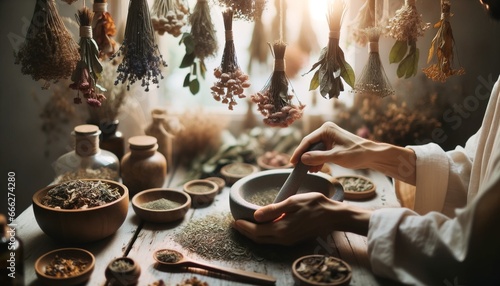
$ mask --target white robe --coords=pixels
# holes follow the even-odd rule
[[[478,132],[469,139],[464,148],[459,146],[454,151],[445,152],[436,144],[429,144],[421,146],[407,146],[415,151],[417,159],[416,166],[416,185],[415,212],[408,209],[383,209],[375,211],[370,221],[368,237],[368,250],[373,271],[378,275],[414,285],[500,285],[500,102],[500,77],[493,87],[481,127]]]

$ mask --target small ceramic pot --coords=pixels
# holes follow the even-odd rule
[[[188,182],[184,184],[183,189],[191,198],[193,208],[194,207],[202,207],[210,205],[219,191],[219,186],[215,182],[205,179],[200,180],[193,180]]]
[[[141,268],[132,258],[126,257],[120,257],[112,260],[108,265],[105,271],[105,276],[107,280],[107,285],[118,286],[123,286],[136,285],[140,276],[141,272]]]

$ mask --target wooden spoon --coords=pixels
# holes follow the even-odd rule
[[[264,274],[236,269],[229,268],[201,262],[192,260],[187,258],[181,253],[175,250],[169,249],[161,249],[154,252],[154,259],[161,265],[172,267],[193,267],[228,275],[238,278],[243,279],[250,282],[255,282],[261,284],[265,284],[272,285],[276,283],[276,278]]]

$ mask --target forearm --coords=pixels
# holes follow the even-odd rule
[[[380,172],[388,176],[412,185],[416,185],[416,155],[412,149],[406,148],[384,143],[378,143],[370,141],[365,143],[366,155],[368,159],[367,167]]]

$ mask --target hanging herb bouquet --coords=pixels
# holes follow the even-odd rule
[[[449,20],[451,16],[451,4],[449,0],[441,0],[441,20],[433,26],[438,29],[437,33],[432,41],[428,56],[427,63],[431,63],[431,61],[435,54],[437,62],[424,69],[423,70],[424,74],[429,78],[435,81],[445,82],[451,75],[461,75],[465,74],[465,70],[461,67],[457,69],[453,68],[454,60],[454,39],[450,22]]]
[[[267,35],[261,15],[263,11],[260,11],[258,17],[255,18],[254,22],[254,26],[249,46],[248,48],[249,52],[249,59],[247,69],[250,74],[252,70],[253,63],[256,62],[261,64],[266,62],[268,58],[268,44],[267,46],[268,41],[266,39]],[[257,0],[257,2],[265,2],[265,0]]]
[[[56,82],[61,79],[69,78],[74,70],[79,59],[78,46],[65,26],[59,14],[55,5],[55,0],[40,0],[36,2],[32,20],[26,34],[26,39],[21,45],[19,51],[15,54],[16,64],[21,64],[21,73],[31,76],[35,81],[44,80],[45,82],[42,88],[46,89],[50,86],[50,82]]]
[[[361,46],[365,46],[368,42],[368,39],[366,33],[366,29],[373,26],[374,21],[375,23],[375,0],[366,0],[360,9],[352,23],[349,25],[351,30],[350,35],[354,42]]]
[[[340,29],[343,16],[345,12],[345,3],[341,0],[336,0],[329,2],[328,9],[329,37],[328,46],[322,49],[319,60],[314,64],[309,72],[317,69],[310,83],[309,90],[314,90],[320,87],[320,93],[323,97],[334,98],[338,98],[340,92],[344,90],[344,87],[341,78],[345,80],[348,85],[354,88],[355,79],[355,75],[352,68],[345,59],[343,51],[339,46]]]
[[[155,36],[149,11],[147,0],[130,0],[125,31],[125,38],[118,52],[111,59],[122,56],[122,60],[117,69],[118,75],[115,84],[123,83],[127,82],[127,89],[137,81],[142,81],[141,86],[145,87],[145,91],[149,91],[149,86],[151,82],[159,87],[159,78],[164,79],[161,70],[161,66],[167,67],[167,63],[163,59],[155,40]]]
[[[288,127],[295,121],[301,118],[303,113],[304,105],[299,101],[298,105],[293,104],[292,100],[296,98],[295,93],[285,73],[285,62],[284,58],[286,49],[286,44],[280,40],[274,43],[271,50],[275,59],[274,71],[263,89],[256,94],[251,96],[252,102],[256,103],[261,114],[265,116],[263,120],[264,124],[273,127]]]
[[[116,27],[113,18],[107,10],[107,0],[94,0],[93,7],[94,14],[93,29],[93,37],[97,44],[99,49],[99,55],[101,59],[109,58],[110,57],[117,52],[118,45],[113,38],[116,33]]]
[[[72,75],[71,79],[73,82],[69,87],[78,91],[77,95],[74,99],[74,104],[81,104],[82,100],[79,93],[82,93],[88,105],[95,107],[100,107],[102,102],[106,97],[102,94],[97,92],[98,89],[101,92],[106,90],[97,83],[103,69],[101,64],[99,61],[99,53],[97,45],[92,36],[92,29],[91,25],[93,18],[93,13],[88,8],[84,7],[78,11],[76,18],[80,26],[80,59]]]
[[[189,13],[188,8],[182,3],[177,0],[155,0],[151,9],[151,18],[153,25],[154,30],[157,31],[159,35],[163,35],[165,32],[174,36],[175,38],[182,34],[181,30],[187,23],[186,19]]]
[[[235,98],[245,98],[244,89],[250,87],[249,77],[239,67],[236,55],[233,37],[232,25],[233,17],[233,10],[229,9],[222,12],[223,16],[225,31],[225,38],[226,40],[222,58],[221,65],[214,70],[214,75],[218,80],[211,88],[214,99],[228,105],[228,109],[233,110],[235,104],[237,105]]]
[[[267,0],[240,0],[236,1],[232,0],[218,0],[219,3],[223,8],[232,10],[234,14],[234,18],[248,21],[252,21],[256,18],[260,16],[265,7]]]
[[[423,36],[425,31],[430,27],[430,23],[423,23],[420,15],[417,10],[415,3],[416,0],[405,0],[403,7],[396,11],[396,13],[393,17],[389,19],[388,31],[388,35],[396,39],[396,41],[391,49],[389,56],[390,63],[399,63],[397,70],[397,76],[400,78],[404,77],[407,78],[416,75],[419,58],[419,50],[417,47],[417,38]]]

